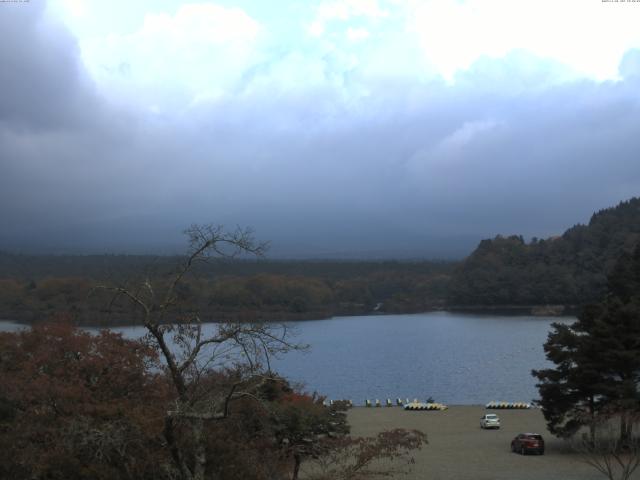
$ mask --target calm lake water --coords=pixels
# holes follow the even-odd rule
[[[431,312],[422,314],[339,317],[319,321],[288,322],[287,326],[294,327],[296,341],[312,345],[308,352],[294,352],[274,361],[274,369],[292,381],[303,383],[307,392],[315,391],[332,399],[350,399],[360,406],[367,399],[406,398],[424,401],[428,396],[447,404],[483,404],[493,400],[528,402],[537,397],[534,378],[530,374],[530,370],[547,366],[542,346],[553,322],[572,323],[572,318],[480,315],[442,312]],[[131,338],[144,334],[142,327],[119,327],[114,329]],[[20,327],[13,322],[0,322],[0,330],[12,330]]]

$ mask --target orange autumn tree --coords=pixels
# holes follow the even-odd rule
[[[0,333],[0,478],[95,479],[137,479],[152,478],[159,474],[166,457],[162,443],[162,411],[166,403],[166,381],[148,367],[158,364],[156,352],[137,341],[126,340],[121,335],[104,330],[95,335],[76,329],[68,323],[56,322],[13,333]]]

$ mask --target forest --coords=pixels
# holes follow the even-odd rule
[[[334,315],[362,314],[376,311],[381,313],[418,312],[443,307],[453,263],[443,262],[348,262],[276,261],[243,259],[234,261],[220,260],[198,266],[194,275],[181,285],[179,294],[204,316],[217,320],[271,320],[324,318]],[[42,321],[55,312],[67,312],[76,323],[91,324],[132,323],[128,311],[109,304],[110,298],[95,287],[107,282],[127,284],[144,277],[162,279],[172,274],[172,268],[180,257],[102,256],[80,256],[76,257],[32,256],[1,254],[0,259],[0,317],[29,322]]]
[[[633,251],[640,238],[640,198],[633,198],[612,208],[605,209],[593,214],[587,225],[576,225],[568,229],[560,236],[543,239],[532,238],[528,243],[520,236],[498,236],[491,240],[483,240],[472,254],[457,266],[449,283],[448,302],[453,305],[544,305],[549,304],[577,306],[597,301],[606,292],[607,276],[620,257]]]
[[[501,236],[481,241],[475,250],[463,261],[327,261],[271,260],[267,257],[213,260],[194,269],[194,275],[181,285],[179,295],[191,309],[214,321],[241,321],[327,318],[331,316],[378,313],[409,313],[450,308],[523,308],[528,312],[538,306],[559,306],[555,313],[574,313],[581,305],[598,300],[605,293],[607,275],[620,256],[633,250],[640,237],[640,199],[633,198],[616,206],[594,213],[587,225],[575,225],[556,237],[525,240],[521,235]],[[144,278],[161,279],[171,275],[173,266],[182,259],[177,256],[103,255],[25,255],[0,252],[0,318],[29,322],[43,321],[55,313],[65,312],[78,324],[113,324],[134,322],[127,309],[114,305],[98,287],[105,283],[129,284]]]

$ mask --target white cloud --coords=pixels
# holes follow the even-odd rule
[[[486,120],[465,122],[462,126],[441,140],[437,148],[439,150],[444,152],[449,151],[459,150],[468,145],[473,139],[486,132],[500,125],[502,123],[490,119]]]
[[[324,21],[316,20],[309,25],[308,30],[309,35],[313,36],[314,37],[318,37],[322,35],[325,31]]]
[[[139,30],[125,34],[110,34],[105,37],[91,38],[81,43],[84,61],[92,75],[107,94],[115,92],[125,96],[127,101],[140,101],[155,105],[156,101],[187,103],[196,98],[216,98],[234,87],[249,66],[256,62],[259,37],[262,31],[260,24],[241,9],[203,3],[199,4],[183,4],[172,14],[163,12],[147,14]]]
[[[85,17],[87,13],[88,8],[86,3],[82,0],[59,0],[63,9],[74,17],[78,18]]]
[[[346,33],[347,39],[350,41],[355,42],[367,39],[370,35],[369,31],[364,28],[355,28],[349,27]]]
[[[331,0],[324,1],[318,6],[317,13],[318,18],[325,21],[332,20],[340,20],[345,21],[353,17],[368,17],[373,18],[384,17],[388,15],[388,11],[381,8],[377,0]]]
[[[556,60],[573,69],[577,75],[590,77],[599,80],[617,78],[618,65],[623,55],[628,49],[640,46],[640,9],[637,4],[616,4],[597,1],[571,0],[538,0],[534,2],[506,0],[440,0],[418,1],[408,0],[404,5],[408,30],[417,34],[425,55],[433,66],[446,78],[451,80],[457,71],[469,68],[475,61],[483,56],[500,57],[515,49],[523,49],[541,57]]]
[[[327,2],[323,2],[318,6],[317,15],[317,20],[324,21],[339,20],[344,21],[349,19],[351,15],[351,10],[347,1],[331,1]]]
[[[412,182],[423,183],[426,178],[436,178],[445,172],[459,169],[461,163],[473,161],[474,157],[474,143],[484,138],[494,130],[504,125],[504,121],[497,121],[492,119],[467,121],[432,145],[423,147],[416,151],[409,159],[407,163],[407,171]]]
[[[294,9],[301,16],[288,18],[286,22],[276,21],[255,5],[249,7],[255,19],[242,9],[209,3],[163,4],[164,12],[152,1],[118,5],[123,12],[122,19],[113,14],[99,22],[105,13],[98,1],[52,0],[53,7],[78,37],[83,59],[91,75],[104,93],[127,104],[141,105],[144,111],[166,112],[184,109],[194,104],[256,91],[256,83],[314,93],[319,88],[351,88],[348,93],[375,91],[379,82],[393,79],[417,87],[440,77],[463,86],[465,82],[474,84],[508,86],[508,76],[515,74],[532,79],[524,88],[544,88],[584,77],[599,80],[617,78],[620,59],[629,48],[640,47],[640,7],[589,0],[535,1],[493,0],[325,0]],[[492,61],[517,57],[531,61],[517,63]],[[479,71],[486,65],[495,65],[503,71]],[[270,95],[266,86],[261,94]]]
[[[335,22],[348,22],[354,18],[377,19],[389,16],[389,11],[381,8],[377,0],[325,0],[320,3],[316,9],[315,18],[308,27],[308,33],[313,36],[317,37],[322,35],[326,31],[328,23]]]

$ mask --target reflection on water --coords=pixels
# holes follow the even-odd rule
[[[570,323],[574,319],[519,316],[502,316],[431,312],[426,314],[341,317],[324,320],[286,323],[295,329],[296,341],[312,345],[308,352],[294,352],[272,362],[273,369],[296,382],[304,383],[307,391],[316,391],[332,399],[345,398],[362,405],[365,399],[406,397],[424,399],[430,396],[438,401],[450,404],[481,404],[492,400],[529,401],[536,397],[535,380],[530,374],[530,370],[547,366],[542,346],[553,322]],[[131,339],[145,334],[143,327],[118,327],[113,329]],[[22,326],[9,322],[0,322],[0,330],[14,330]]]

